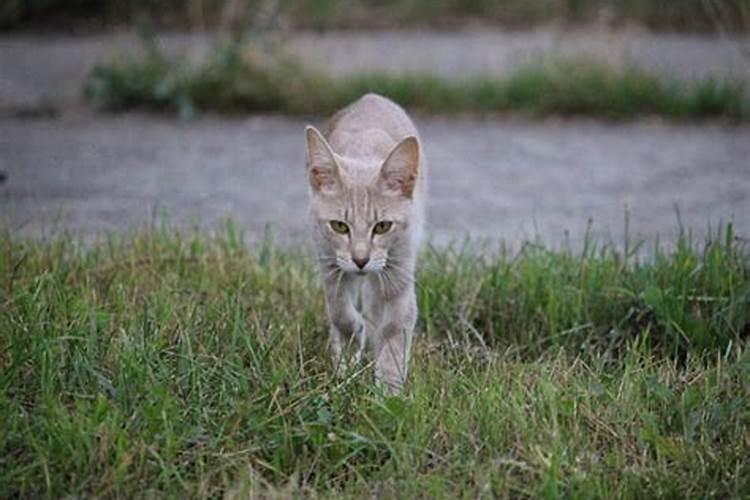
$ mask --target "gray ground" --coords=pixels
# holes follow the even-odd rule
[[[269,222],[282,241],[305,241],[306,188],[302,164],[302,120],[277,117],[226,119],[207,117],[188,122],[140,114],[104,115],[87,111],[80,101],[81,80],[95,59],[110,55],[113,46],[134,47],[132,38],[107,36],[82,39],[40,38],[0,38],[0,158],[0,168],[8,177],[0,186],[0,221],[16,230],[34,234],[52,230],[54,224],[89,235],[147,224],[163,209],[179,224],[197,221],[209,227],[230,216],[257,238]],[[455,120],[417,118],[430,162],[430,235],[440,243],[468,234],[515,241],[538,234],[551,243],[560,243],[568,230],[574,243],[580,241],[590,218],[598,235],[621,242],[626,206],[633,238],[673,237],[677,227],[676,206],[685,224],[701,232],[709,225],[732,219],[740,235],[750,236],[750,127],[716,124],[674,125],[651,120],[620,125],[578,120],[531,122],[517,119]],[[343,72],[342,59],[394,71],[401,68],[430,69],[450,74],[484,70],[503,72],[531,58],[584,45],[588,51],[616,60],[637,59],[639,64],[683,78],[728,73],[747,77],[737,45],[713,38],[573,34],[561,41],[544,31],[530,34],[494,34],[486,33],[422,36],[412,34],[299,36],[291,44],[309,60]],[[19,118],[16,112],[46,102],[63,109],[58,117]],[[167,41],[173,51],[187,38],[175,36]],[[190,46],[194,52],[206,47],[203,36]],[[618,53],[605,37],[618,37]]]
[[[439,242],[469,234],[514,240],[539,234],[551,242],[559,242],[568,228],[574,241],[579,241],[590,217],[599,231],[621,242],[625,207],[629,207],[633,237],[672,236],[677,227],[675,206],[680,208],[683,222],[702,231],[708,223],[733,218],[740,233],[750,235],[750,127],[666,125],[655,123],[608,125],[590,121],[532,123],[512,120],[474,121],[419,120],[430,164],[430,233]],[[303,173],[302,120],[276,117],[257,117],[241,120],[204,119],[185,122],[139,115],[103,116],[84,114],[53,120],[0,120],[0,157],[9,178],[0,188],[0,210],[14,227],[35,231],[62,213],[64,226],[88,233],[116,230],[149,222],[155,212],[165,208],[177,222],[199,221],[210,226],[225,217],[235,218],[255,236],[270,222],[284,241],[305,239],[306,184]]]

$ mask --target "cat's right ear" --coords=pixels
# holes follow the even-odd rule
[[[308,125],[305,130],[308,178],[313,191],[325,194],[331,194],[336,192],[340,187],[340,181],[339,168],[336,162],[334,154],[324,137],[315,127]]]

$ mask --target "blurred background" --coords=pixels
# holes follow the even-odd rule
[[[552,245],[579,245],[587,234],[616,243],[673,239],[682,226],[698,237],[720,223],[732,222],[740,239],[750,233],[750,0],[633,0],[408,0],[404,1],[332,0],[117,0],[3,0],[0,15],[0,225],[34,236],[66,231],[91,237],[164,223],[211,229],[232,219],[252,241],[272,232],[276,241],[295,244],[308,242],[302,132],[306,123],[320,124],[328,115],[368,91],[391,97],[410,111],[421,131],[430,167],[429,235],[438,246],[468,236],[516,243],[535,238]]]

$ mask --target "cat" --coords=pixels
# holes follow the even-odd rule
[[[418,249],[424,226],[425,182],[425,161],[417,129],[404,110],[390,99],[374,94],[367,94],[334,115],[321,133],[313,125],[305,127],[306,161],[313,230],[325,293],[326,306],[330,327],[330,349],[336,370],[349,369],[360,361],[366,348],[374,362],[376,383],[386,394],[397,394],[402,390],[406,379],[417,314],[414,275]]]

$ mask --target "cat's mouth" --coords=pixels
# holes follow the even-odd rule
[[[348,268],[342,268],[341,270],[348,275],[362,277],[374,274],[377,274],[378,271],[373,269],[364,269],[354,268],[356,269]]]

